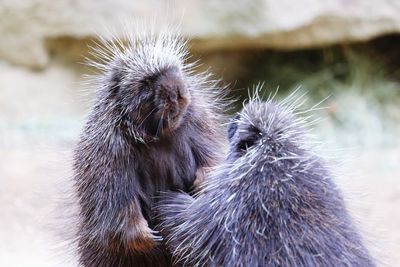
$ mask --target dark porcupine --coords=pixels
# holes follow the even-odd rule
[[[103,44],[94,53],[101,60],[89,63],[100,69],[102,73],[94,78],[98,88],[96,99],[74,154],[74,188],[79,208],[77,236],[77,248],[80,264],[84,266],[102,266],[106,267],[131,266],[168,266],[172,265],[170,256],[166,251],[155,229],[157,223],[153,215],[153,206],[159,191],[172,190],[191,191],[197,174],[201,174],[203,169],[214,165],[219,160],[223,146],[223,133],[219,130],[223,104],[220,97],[221,91],[216,82],[209,80],[208,74],[193,74],[193,64],[185,64],[187,53],[186,43],[183,39],[168,29],[164,32],[127,38],[125,43],[119,40],[110,42],[102,40]]]
[[[197,195],[192,197],[184,193],[167,193],[158,210],[167,245],[177,262],[189,266],[296,266],[300,267],[321,266],[353,266],[366,267],[375,265],[347,211],[341,193],[333,181],[324,161],[313,152],[307,137],[307,120],[295,116],[306,111],[299,111],[298,105],[301,101],[295,94],[280,103],[269,98],[265,103],[256,96],[249,102],[231,123],[228,130],[230,149],[226,160],[212,172]]]

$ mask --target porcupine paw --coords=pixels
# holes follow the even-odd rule
[[[162,236],[158,235],[158,231],[155,231],[148,227],[147,221],[143,218],[132,227],[130,229],[127,234],[127,247],[131,250],[142,252],[147,252],[155,248],[158,243],[162,241]]]

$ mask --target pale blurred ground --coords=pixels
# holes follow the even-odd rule
[[[71,153],[82,123],[87,104],[85,95],[82,91],[80,76],[66,69],[55,66],[42,72],[35,72],[2,64],[0,68],[0,209],[0,267],[37,266],[76,266],[72,258],[66,258],[64,251],[60,249],[51,228],[54,204],[60,197],[58,193],[71,173]],[[344,191],[353,215],[357,218],[373,253],[380,261],[380,266],[400,266],[400,154],[400,143],[393,142],[389,145],[352,148],[340,154],[344,163],[338,173],[347,174],[337,180]],[[323,138],[330,139],[329,135],[321,131]]]
[[[59,194],[71,172],[70,163],[70,156],[74,142],[78,133],[81,120],[82,109],[77,101],[79,92],[74,74],[58,68],[51,69],[43,73],[38,73],[3,65],[0,72],[1,89],[0,100],[0,209],[2,213],[0,220],[0,266],[75,266],[69,258],[65,258],[65,251],[60,250],[59,241],[53,228],[57,226],[58,221],[54,219],[58,213],[55,205],[60,199]]]

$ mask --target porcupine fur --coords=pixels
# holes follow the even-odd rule
[[[152,208],[159,191],[172,190],[191,191],[197,173],[203,169],[214,165],[219,160],[223,145],[223,132],[220,128],[224,106],[221,88],[216,81],[211,80],[208,73],[194,74],[194,64],[186,63],[188,53],[185,40],[180,37],[175,30],[168,28],[156,33],[129,34],[125,40],[107,41],[103,39],[93,53],[97,59],[88,63],[101,71],[92,79],[96,85],[97,94],[74,154],[74,188],[79,207],[77,239],[77,249],[81,266],[111,267],[126,266],[171,266],[171,260],[155,228],[156,223]]]
[[[300,109],[302,97],[295,93],[281,102],[274,101],[272,96],[264,103],[256,94],[230,124],[228,132],[229,142],[229,151],[225,161],[212,172],[197,195],[193,197],[183,193],[169,192],[158,208],[162,228],[166,237],[166,242],[176,261],[186,266],[295,266],[299,267],[322,266],[357,266],[362,267],[375,266],[374,262],[364,245],[361,237],[346,209],[341,193],[333,181],[331,174],[325,162],[314,151],[308,139],[308,119],[298,115],[308,112]]]

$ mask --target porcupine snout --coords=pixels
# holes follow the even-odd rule
[[[177,128],[180,124],[187,110],[187,108],[190,102],[190,96],[188,88],[184,81],[182,72],[175,68],[169,68],[160,74],[157,78],[155,84],[156,94],[156,101],[157,109],[156,116],[158,120],[162,123],[162,127],[164,131],[173,130]]]

